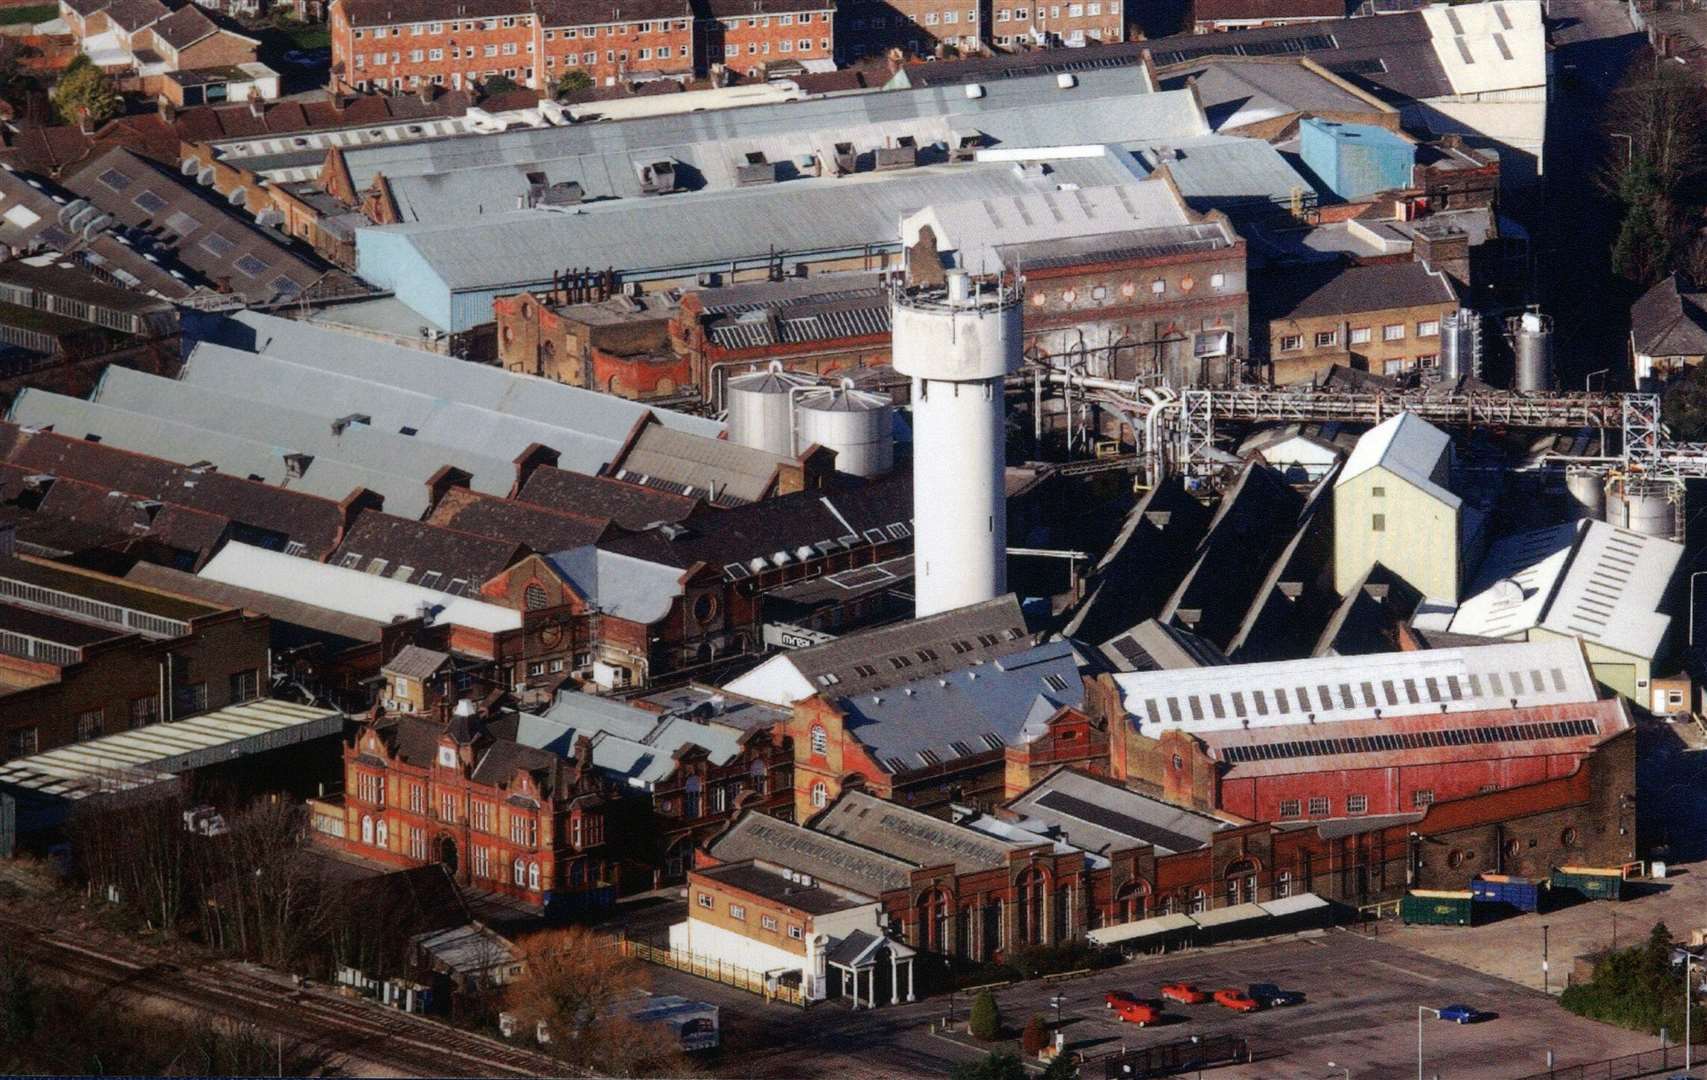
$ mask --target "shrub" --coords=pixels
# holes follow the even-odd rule
[[[970,1017],[970,1032],[974,1037],[984,1041],[990,1041],[999,1037],[1001,1032],[1001,1019],[998,1007],[994,997],[989,991],[982,991],[973,1001]]]
[[[1029,1056],[1036,1056],[1049,1044],[1049,1035],[1045,1022],[1041,1016],[1033,1015],[1027,1023],[1022,1033],[1021,1046],[1025,1054]]]
[[[1026,1071],[1020,1059],[1011,1053],[991,1053],[984,1058],[955,1065],[950,1074],[952,1080],[1026,1080]]]
[[[1596,963],[1592,980],[1566,989],[1561,997],[1561,1006],[1575,1013],[1632,1030],[1656,1033],[1663,1027],[1680,1034],[1685,1028],[1685,995],[1680,972],[1671,967],[1672,936],[1663,923],[1655,925],[1646,943],[1604,954]],[[1704,1020],[1702,1010],[1696,1005],[1691,1023],[1699,1030]]]

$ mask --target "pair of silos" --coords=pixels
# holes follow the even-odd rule
[[[1617,527],[1645,535],[1682,541],[1680,504],[1685,490],[1672,482],[1619,474],[1610,474],[1604,470],[1575,466],[1566,470],[1565,487],[1575,517],[1604,521]]]
[[[856,389],[850,379],[829,385],[812,376],[784,371],[780,362],[773,362],[768,370],[729,378],[726,390],[730,441],[790,458],[815,444],[836,452],[836,470],[865,478],[886,474],[893,466],[893,408],[888,396]]]

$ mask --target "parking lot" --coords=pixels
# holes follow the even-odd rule
[[[1387,942],[1334,930],[1317,936],[1144,958],[1095,974],[1058,983],[1027,982],[996,991],[1005,1022],[1016,1029],[1033,1013],[1054,1021],[1053,994],[1064,994],[1061,1017],[1068,1044],[1092,1054],[1189,1038],[1193,1034],[1239,1034],[1249,1039],[1255,1062],[1213,1070],[1216,1077],[1321,1078],[1348,1068],[1354,1080],[1416,1075],[1418,1006],[1440,1007],[1461,1002],[1497,1014],[1486,1022],[1462,1026],[1428,1018],[1423,1023],[1425,1076],[1451,1080],[1505,1080],[1544,1069],[1550,1048],[1559,1064],[1590,1062],[1654,1047],[1654,1039],[1574,1017],[1542,993]],[[657,971],[659,987],[722,1004],[727,1051],[713,1066],[724,1075],[792,1077],[938,1075],[983,1051],[929,1034],[928,1025],[948,1013],[949,997],[859,1013],[829,1002],[804,1013],[678,973]],[[1162,1025],[1141,1029],[1117,1022],[1103,1004],[1103,993],[1115,988],[1153,999],[1164,982],[1188,981],[1205,990],[1270,981],[1307,995],[1303,1004],[1245,1015],[1211,1004],[1167,1006]],[[969,1003],[965,995],[955,996],[955,1014],[964,1020]]]

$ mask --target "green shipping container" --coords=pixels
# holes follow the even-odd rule
[[[1400,912],[1402,921],[1407,924],[1468,926],[1474,924],[1474,901],[1471,892],[1420,890],[1408,893],[1401,899]]]
[[[1551,875],[1551,887],[1571,889],[1588,899],[1622,900],[1623,875],[1621,869],[1611,869],[1576,867],[1553,868]]]

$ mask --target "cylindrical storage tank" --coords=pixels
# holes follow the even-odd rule
[[[1465,376],[1480,376],[1480,316],[1470,309],[1459,309],[1445,315],[1441,321],[1440,379],[1453,384]]]
[[[1515,389],[1525,392],[1537,392],[1551,389],[1553,382],[1552,339],[1553,326],[1551,317],[1530,310],[1512,321],[1515,358]]]
[[[1565,486],[1574,519],[1602,520],[1606,510],[1606,475],[1598,470],[1579,467],[1569,467],[1566,473]]]
[[[1005,448],[1004,378],[1022,365],[1019,290],[1000,286],[975,290],[964,271],[950,271],[945,287],[915,286],[896,292],[893,303],[893,366],[913,380],[912,399],[916,617],[922,617],[991,599],[1006,592]]]
[[[893,466],[893,409],[888,396],[853,389],[852,380],[844,380],[839,388],[818,392],[809,392],[797,397],[795,444],[800,452],[815,444],[836,452],[835,467],[840,472],[865,477],[887,474]]]
[[[1607,486],[1605,509],[1607,521],[1615,526],[1645,535],[1668,538],[1673,538],[1677,531],[1678,515],[1671,484],[1632,478],[1615,477]]]
[[[726,387],[728,434],[731,442],[792,458],[792,392],[816,385],[816,379],[783,371],[780,362],[773,362],[769,370],[730,378]]]

